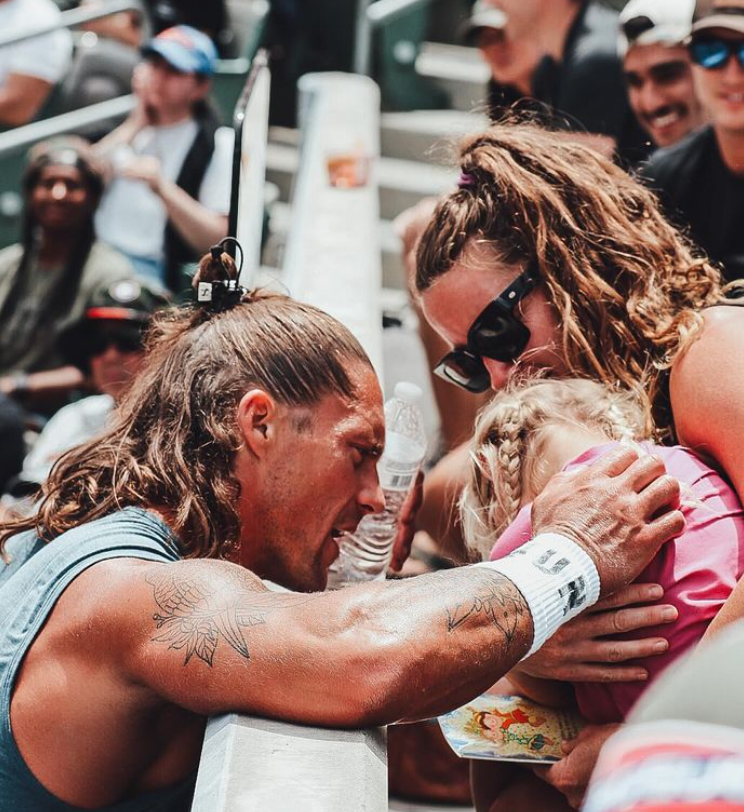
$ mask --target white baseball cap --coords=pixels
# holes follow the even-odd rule
[[[472,9],[470,16],[459,29],[459,35],[462,40],[469,41],[474,37],[479,30],[486,28],[501,30],[504,28],[507,22],[507,15],[500,9],[491,4],[488,0],[477,0]]]
[[[619,17],[619,36],[618,49],[620,56],[624,56],[628,49],[634,46],[656,44],[672,46],[681,44],[690,36],[695,5],[695,0],[630,0],[623,9]]]

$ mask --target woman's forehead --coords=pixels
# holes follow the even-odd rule
[[[82,181],[82,175],[79,169],[73,166],[62,164],[50,164],[41,168],[38,176],[39,180],[48,180],[57,178],[78,181]]]

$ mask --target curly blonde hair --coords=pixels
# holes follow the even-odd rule
[[[654,194],[607,159],[592,150],[532,123],[498,123],[483,133],[461,142],[459,161],[463,177],[460,187],[440,201],[418,245],[415,286],[421,294],[452,268],[472,241],[483,242],[493,253],[494,262],[536,267],[560,323],[559,345],[570,375],[593,378],[608,383],[620,382],[630,388],[643,381],[659,430],[672,433],[671,416],[664,408],[664,377],[674,360],[702,325],[701,310],[723,298],[720,273],[692,243],[665,220]]]
[[[481,558],[487,559],[497,538],[515,518],[521,506],[525,491],[534,480],[535,466],[543,451],[548,430],[561,425],[573,425],[604,433],[609,440],[634,441],[649,438],[648,413],[639,392],[613,387],[586,379],[545,380],[537,379],[511,387],[499,393],[479,414],[469,451],[470,464],[467,482],[459,501],[460,518],[467,546]]]

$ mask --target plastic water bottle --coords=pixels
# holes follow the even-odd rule
[[[341,540],[339,557],[330,568],[328,589],[336,589],[354,582],[383,579],[392,556],[392,550],[398,527],[398,519],[405,500],[413,485],[426,452],[426,441],[423,418],[418,403],[422,393],[418,386],[401,381],[395,386],[394,395],[385,405],[386,437],[385,451],[378,465],[378,472],[385,499],[385,509],[379,513],[365,516],[353,534],[345,534]]]

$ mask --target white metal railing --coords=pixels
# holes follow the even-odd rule
[[[101,6],[76,8],[61,12],[59,17],[55,22],[44,25],[38,25],[30,24],[20,31],[0,36],[0,47],[14,44],[62,29],[74,27],[124,11],[131,10],[142,11],[142,4],[137,0],[110,0]]]
[[[382,350],[382,328],[379,295],[381,276],[378,229],[379,211],[376,164],[379,153],[379,91],[372,79],[346,74],[310,74],[300,80],[300,123],[302,135],[300,166],[296,182],[282,282],[295,298],[317,305],[345,323],[359,339],[380,371]],[[338,730],[315,728],[235,714],[209,719],[200,761],[192,812],[387,812],[387,755],[384,729]],[[343,171],[358,172],[359,185],[333,185],[332,173],[335,160]]]
[[[431,5],[432,0],[376,0],[372,2],[368,0],[358,0],[358,7],[353,64],[353,68],[356,73],[364,75],[369,75],[371,71],[371,58],[372,40],[375,29],[385,26],[419,8]]]
[[[38,142],[64,133],[81,131],[85,127],[118,117],[125,117],[136,106],[136,97],[130,94],[94,104],[69,112],[38,121],[0,133],[0,157],[10,154],[24,151],[28,147]]]

